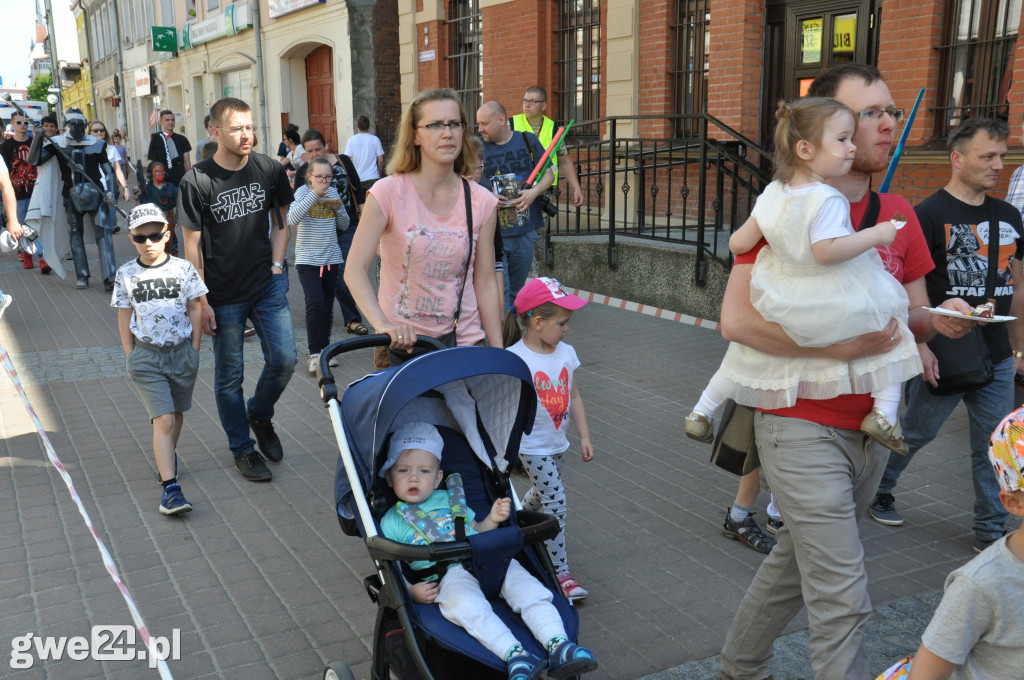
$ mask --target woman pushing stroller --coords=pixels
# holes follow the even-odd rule
[[[548,659],[541,659],[529,653],[494,612],[485,597],[476,578],[460,564],[440,565],[425,561],[410,562],[409,567],[416,572],[430,572],[418,583],[406,585],[414,601],[423,604],[436,603],[445,618],[459,626],[506,663],[510,680],[536,680],[546,671],[549,678],[566,678],[596,669],[598,664],[590,651],[569,640],[560,615],[552,603],[552,593],[512,558],[502,585],[501,596],[523,620],[534,636],[548,650]],[[438,490],[443,474],[440,465],[444,441],[433,425],[412,421],[392,434],[388,457],[380,472],[400,500],[380,520],[381,530],[386,537],[403,543],[420,544],[453,540],[455,535],[455,514],[466,517],[466,535],[492,530],[510,517],[510,498],[500,498],[494,502],[487,517],[476,522],[474,511],[466,505],[459,482],[449,478],[449,491]]]

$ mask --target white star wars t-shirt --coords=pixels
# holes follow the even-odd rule
[[[145,343],[161,346],[174,346],[191,337],[192,327],[187,311],[187,302],[209,292],[193,265],[185,259],[169,256],[164,262],[148,268],[136,259],[121,266],[116,273],[111,307],[134,309],[129,326],[134,336]]]

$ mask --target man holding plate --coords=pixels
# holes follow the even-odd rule
[[[1007,513],[998,498],[999,486],[987,457],[988,438],[1003,417],[1014,409],[1014,373],[1024,373],[1024,268],[1024,228],[1020,212],[1008,203],[986,194],[997,185],[1007,150],[1008,127],[1004,122],[978,117],[969,119],[950,133],[947,141],[952,171],[948,184],[914,208],[936,267],[924,277],[930,300],[948,300],[957,311],[968,315],[994,301],[994,321],[1006,321],[1005,316],[1017,317],[1007,323],[979,323],[964,336],[955,340],[939,336],[921,347],[922,356],[935,355],[936,373],[910,380],[906,386],[907,410],[901,420],[904,437],[910,451],[908,456],[891,455],[869,511],[873,519],[890,527],[904,524],[895,507],[892,492],[900,475],[918,450],[932,441],[955,407],[963,400],[968,411],[971,437],[971,463],[975,493],[974,550],[980,552],[1006,533]]]

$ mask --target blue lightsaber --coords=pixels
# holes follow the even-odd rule
[[[920,90],[903,131],[879,189],[879,193],[886,193],[888,189],[902,154],[903,149],[907,140],[917,112],[922,100],[925,89],[923,86]]]

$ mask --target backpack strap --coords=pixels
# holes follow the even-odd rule
[[[200,230],[204,259],[212,259],[212,242],[209,229],[205,227],[206,222],[213,219],[213,214],[211,209],[212,195],[212,181],[208,174],[198,170],[197,165],[192,166],[193,179],[199,191],[201,202],[202,212],[200,220]]]
[[[535,156],[531,145],[527,136],[526,131],[521,131],[522,138],[525,145],[527,149],[531,159],[531,166],[536,166]]]
[[[464,486],[460,474],[454,473],[448,477],[446,481],[449,497],[449,503],[455,528],[454,536],[445,531],[441,524],[432,518],[417,505],[401,501],[396,504],[397,509],[404,519],[412,528],[417,536],[429,543],[442,542],[465,539],[465,524],[468,517]]]
[[[250,161],[254,161],[256,166],[269,184],[270,185],[268,201],[271,207],[271,219],[279,230],[284,229],[286,225],[281,221],[280,210],[281,206],[276,194],[276,169],[281,167],[279,163],[260,153],[254,152],[250,155]]]

